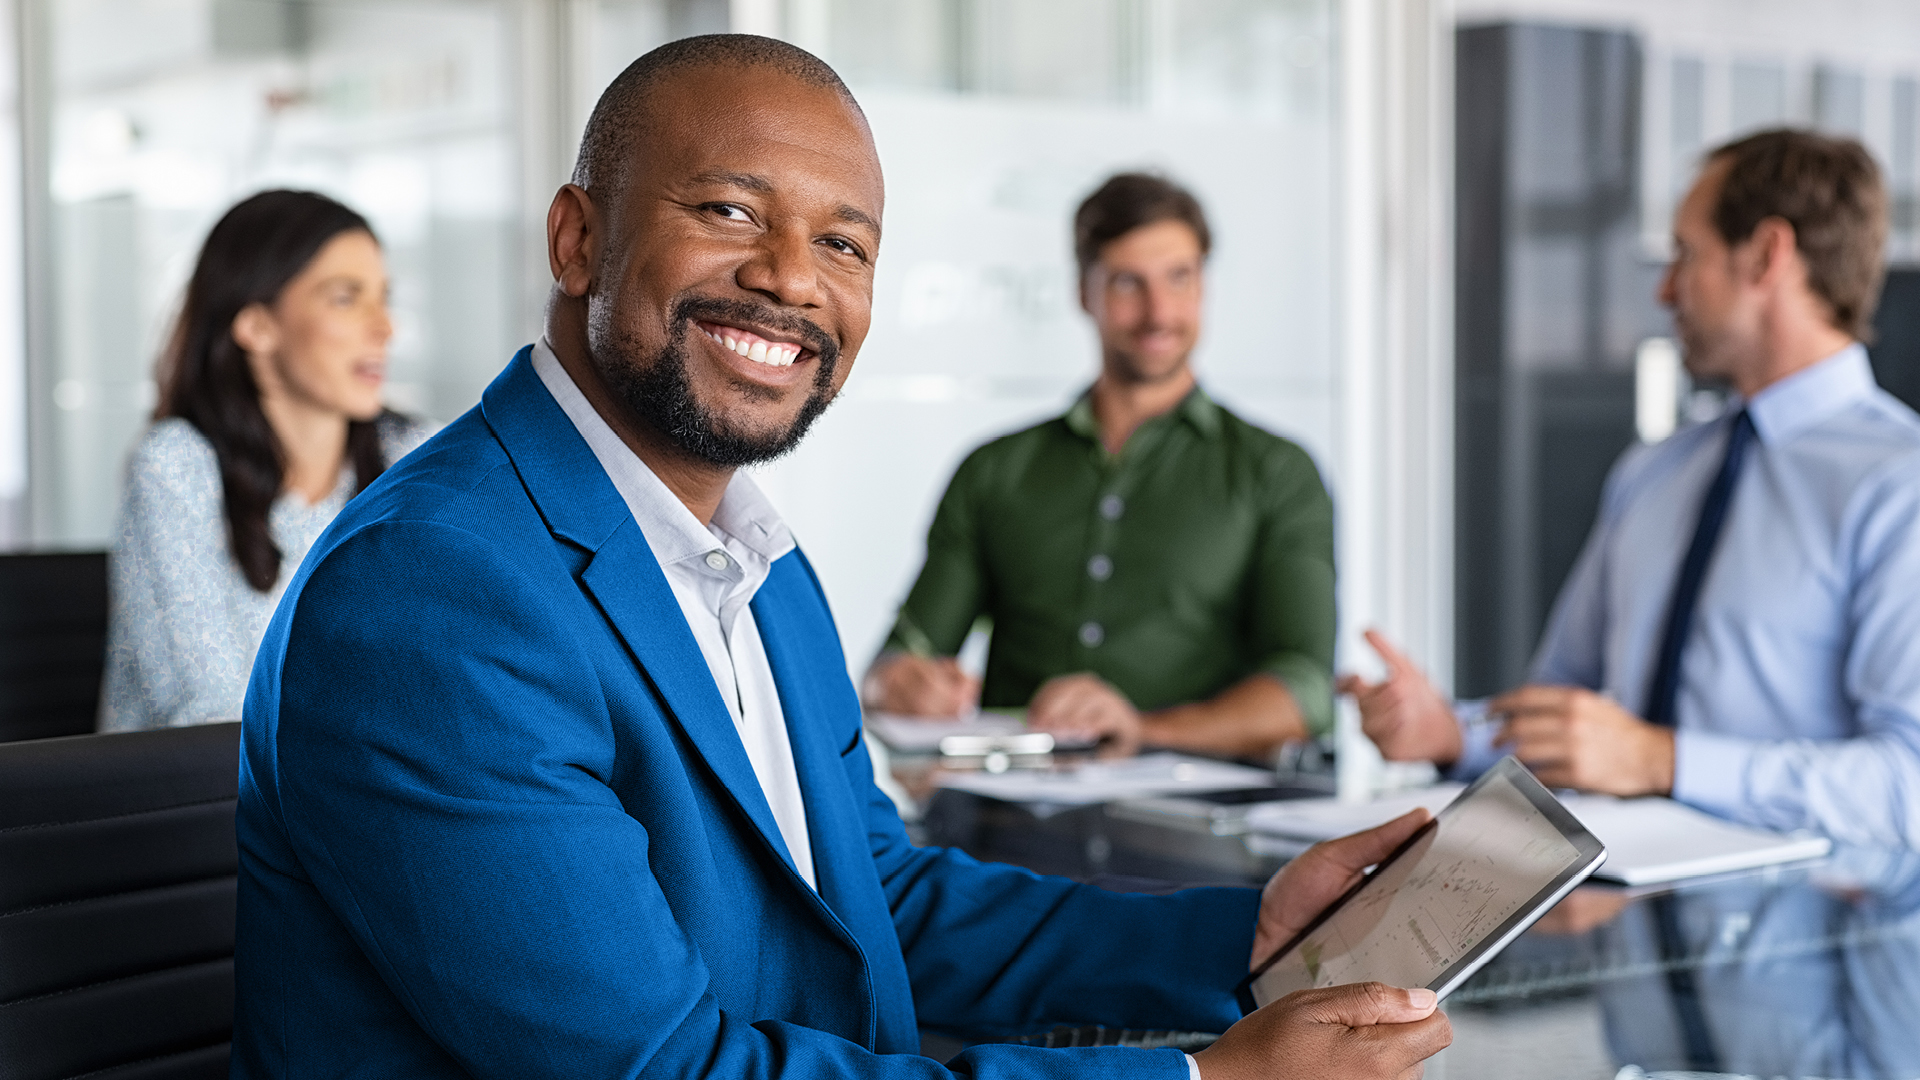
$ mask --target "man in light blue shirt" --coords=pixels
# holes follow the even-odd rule
[[[1449,705],[1388,641],[1368,635],[1389,665],[1384,681],[1344,680],[1361,705],[1364,728],[1390,759],[1432,759],[1468,776],[1513,751],[1549,784],[1626,795],[1662,793],[1729,818],[1773,829],[1813,829],[1853,845],[1920,846],[1920,417],[1876,386],[1862,345],[1879,287],[1887,204],[1875,165],[1857,142],[1776,130],[1715,150],[1675,218],[1676,255],[1660,294],[1673,313],[1693,378],[1730,384],[1738,397],[1722,417],[1626,453],[1609,476],[1594,530],[1555,605],[1527,685],[1484,703]]]

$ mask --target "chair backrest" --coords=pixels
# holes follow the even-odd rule
[[[237,858],[234,832],[239,723],[89,736],[0,744],[0,1080],[65,1080],[110,1069],[114,1080],[225,1080],[233,1013],[233,955]]]
[[[107,556],[104,552],[0,554],[0,742],[83,734],[94,730],[99,701],[108,618]]]

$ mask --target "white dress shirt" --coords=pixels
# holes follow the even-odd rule
[[[750,478],[736,471],[710,525],[704,528],[685,506],[618,437],[590,405],[543,340],[533,345],[532,362],[538,375],[594,453],[626,503],[661,566],[726,703],[783,838],[802,877],[817,890],[803,802],[776,685],[749,604],[774,562],[796,546],[789,530]],[[1187,1055],[1189,1080],[1202,1080],[1196,1060]]]
[[[542,382],[585,440],[629,508],[669,584],[726,705],[785,844],[802,879],[817,889],[804,805],[779,695],[750,604],[775,561],[796,547],[790,531],[748,475],[736,471],[711,522],[704,526],[594,410],[543,339],[532,347],[532,363]]]

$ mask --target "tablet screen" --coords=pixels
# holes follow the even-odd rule
[[[1296,990],[1374,980],[1401,987],[1429,987],[1442,994],[1454,987],[1600,863],[1605,851],[1518,763],[1508,758],[1461,794],[1438,818],[1265,966],[1247,984],[1257,1006]]]

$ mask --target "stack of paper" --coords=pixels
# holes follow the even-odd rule
[[[1275,775],[1268,770],[1169,753],[1155,753],[1110,762],[1091,761],[1069,769],[1008,771],[1003,773],[971,772],[942,773],[937,780],[939,785],[1006,801],[1084,805],[1141,797],[1271,787]]]
[[[1620,799],[1601,795],[1560,794],[1561,802],[1607,847],[1609,857],[1594,877],[1629,885],[1647,885],[1817,858],[1826,855],[1832,846],[1826,838],[1804,835],[1784,835],[1730,823],[1665,798]],[[1460,784],[1444,784],[1363,804],[1345,804],[1329,798],[1265,804],[1250,809],[1246,823],[1256,832],[1302,841],[1316,841],[1371,828],[1421,805],[1437,813],[1463,789]]]

